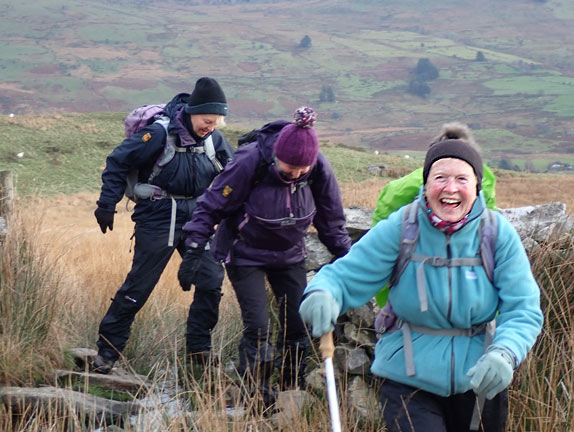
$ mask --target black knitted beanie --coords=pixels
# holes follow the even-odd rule
[[[447,158],[454,158],[462,160],[472,166],[477,178],[477,189],[480,190],[483,176],[483,164],[481,156],[475,148],[464,141],[456,139],[449,139],[433,144],[426,153],[423,171],[423,183],[426,184],[431,167],[433,163],[440,159]]]

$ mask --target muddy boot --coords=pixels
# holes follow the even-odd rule
[[[102,355],[98,354],[88,363],[88,367],[90,372],[98,373],[103,374],[109,374],[112,370],[115,363],[115,360],[107,358]]]
[[[274,368],[274,361],[256,363],[254,372],[250,369],[246,370],[242,375],[247,391],[244,396],[243,401],[245,407],[252,415],[261,416],[270,416],[273,414],[276,400],[276,392],[271,383],[271,379]]]

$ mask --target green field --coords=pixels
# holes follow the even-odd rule
[[[13,118],[0,117],[0,170],[11,170],[16,180],[17,191],[22,195],[51,195],[63,193],[93,192],[98,191],[101,185],[100,175],[107,155],[124,139],[123,119],[126,113],[92,113],[62,115],[39,117],[17,116]],[[417,161],[401,160],[400,156],[384,155],[323,143],[323,151],[333,166],[340,181],[345,182],[361,181],[370,177],[365,168],[370,164],[386,164],[394,166],[403,166],[407,169],[418,165]],[[247,131],[231,128],[223,128],[222,131],[232,145],[236,145],[238,136]]]
[[[487,157],[515,159],[520,152],[526,161],[540,153],[558,153],[566,157],[574,136],[574,62],[571,48],[574,44],[574,3],[561,0],[542,2],[519,0],[474,2],[470,0],[450,1],[388,1],[362,0],[345,3],[328,0],[308,6],[301,1],[217,3],[204,1],[188,2],[169,0],[160,4],[145,2],[146,8],[133,1],[57,0],[12,2],[0,0],[0,114],[44,114],[104,111],[125,112],[140,104],[166,102],[176,93],[190,91],[196,78],[205,74],[217,77],[229,98],[231,127],[256,126],[278,118],[288,118],[299,105],[313,106],[318,112],[317,130],[330,140],[388,153],[406,147],[419,151],[445,122],[456,120],[470,124],[477,133]],[[419,59],[429,59],[439,72],[438,78],[428,82],[431,94],[423,98],[406,93]],[[336,101],[320,101],[322,87],[330,86]],[[304,49],[298,45],[304,36],[309,36],[312,45]]]

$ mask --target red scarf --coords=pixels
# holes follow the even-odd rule
[[[466,222],[468,218],[468,214],[466,215],[460,220],[456,222],[451,222],[445,221],[438,217],[432,210],[429,205],[425,199],[426,205],[426,212],[428,217],[431,223],[434,227],[447,234],[451,234],[457,231],[463,227]]]

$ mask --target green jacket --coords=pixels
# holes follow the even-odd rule
[[[372,226],[374,226],[381,220],[385,219],[392,213],[407,204],[411,202],[416,198],[423,183],[422,173],[424,168],[420,167],[407,175],[389,182],[382,190],[377,201],[377,204],[373,214]],[[497,210],[495,199],[495,186],[496,180],[494,175],[490,169],[483,163],[483,171],[482,188],[483,194],[487,207],[493,210]],[[388,287],[384,287],[376,296],[376,300],[381,307],[386,303],[388,293]]]

